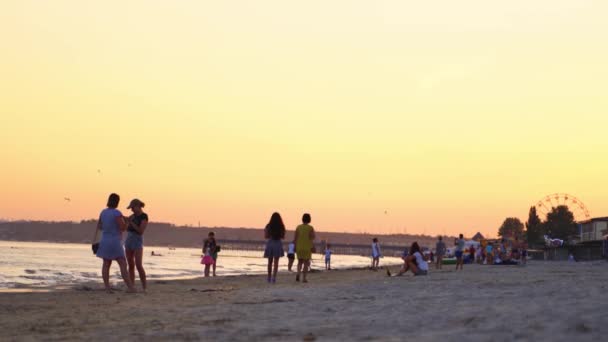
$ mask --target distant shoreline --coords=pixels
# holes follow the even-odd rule
[[[84,220],[80,222],[19,221],[6,221],[0,222],[0,240],[28,242],[85,243],[91,243],[95,228],[96,220]],[[203,227],[198,228],[192,227],[176,226],[172,224],[151,222],[145,234],[146,244],[159,246],[196,248],[200,246],[208,232],[215,231],[218,240],[245,243],[263,243],[264,239],[263,229],[255,228]],[[389,234],[366,234],[326,232],[317,230],[317,242],[322,244],[326,241],[334,245],[353,246],[351,245],[369,246],[373,237],[378,237],[382,246],[386,248],[402,248],[408,246],[415,241],[424,246],[433,246],[437,237],[417,235]],[[286,241],[293,239],[293,230],[287,230]]]

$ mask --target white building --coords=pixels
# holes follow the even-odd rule
[[[602,240],[604,235],[608,234],[608,217],[602,217],[598,218],[594,218],[586,221],[581,222],[581,241],[587,241]]]

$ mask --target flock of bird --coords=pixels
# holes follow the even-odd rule
[[[72,199],[69,197],[64,197],[64,201],[67,203],[71,203]],[[100,175],[102,174],[102,170],[101,169],[97,169],[97,174]],[[132,164],[130,163],[128,163],[127,167],[132,167]]]

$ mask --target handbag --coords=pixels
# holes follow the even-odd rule
[[[98,242],[94,242],[97,240],[98,230],[96,225],[95,230],[95,232],[93,240],[92,239],[93,243],[91,245],[92,250],[94,255],[96,255],[99,248],[100,243]]]
[[[94,255],[96,255],[99,248],[99,243],[93,243],[92,246],[92,250]]]

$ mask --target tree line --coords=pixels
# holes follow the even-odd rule
[[[544,235],[548,235],[552,238],[556,238],[565,240],[578,233],[578,225],[572,212],[566,205],[561,205],[550,209],[543,221],[539,216],[535,206],[530,208],[527,222],[524,224],[519,218],[513,217],[506,218],[498,230],[498,235],[504,238],[512,238],[516,237],[527,240],[530,246],[544,244]]]

